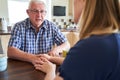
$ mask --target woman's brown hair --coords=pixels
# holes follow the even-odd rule
[[[119,0],[85,0],[85,6],[81,16],[79,25],[80,27],[80,39],[82,39],[92,35],[98,35],[107,34],[111,33],[118,32],[118,31],[120,28],[120,13]]]

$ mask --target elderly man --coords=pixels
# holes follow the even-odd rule
[[[70,46],[66,38],[65,37],[56,26],[56,25],[49,21],[45,19],[46,13],[46,7],[44,2],[39,0],[31,0],[29,4],[28,9],[26,11],[29,17],[23,21],[19,22],[15,24],[11,34],[11,37],[9,41],[8,50],[8,57],[11,58],[17,59],[19,60],[31,62],[34,66],[36,60],[40,60],[39,54],[48,54],[54,56],[59,55],[59,53],[66,49],[68,49]],[[54,46],[56,43],[57,47],[53,48],[53,44]]]

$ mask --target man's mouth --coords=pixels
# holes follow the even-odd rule
[[[36,21],[42,21],[42,19],[36,19]]]

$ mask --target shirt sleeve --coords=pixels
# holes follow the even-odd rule
[[[21,33],[20,30],[21,32],[20,27],[18,24],[15,24],[11,33],[11,36],[9,41],[8,46],[12,46],[18,48],[20,48],[22,43]]]
[[[63,43],[67,41],[67,39],[64,34],[59,30],[61,29],[58,29],[54,24],[54,41],[57,45],[61,45]]]

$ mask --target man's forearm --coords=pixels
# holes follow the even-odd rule
[[[32,58],[34,55],[33,54],[29,54],[14,47],[8,47],[8,57],[10,58],[17,59],[23,61],[32,62]]]

